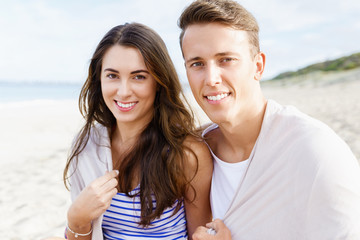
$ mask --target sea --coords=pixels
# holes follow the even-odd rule
[[[36,101],[38,102],[60,100],[74,100],[78,99],[82,85],[83,84],[69,83],[53,83],[33,82],[29,83],[25,82],[0,82],[0,105],[6,105],[12,103],[16,103],[31,102]]]
[[[82,83],[62,83],[40,82],[8,82],[0,81],[0,108],[6,107],[7,108],[16,106],[20,106],[24,104],[46,104],[50,102],[62,100],[78,100],[80,92],[82,87]],[[192,97],[190,88],[187,83],[182,83],[182,85],[185,95],[191,96]]]

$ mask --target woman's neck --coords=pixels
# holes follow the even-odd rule
[[[142,132],[146,127],[150,123],[142,121],[142,122],[129,123],[117,122],[111,133],[111,149],[114,169],[121,165],[120,164],[122,160],[127,154],[131,152]]]

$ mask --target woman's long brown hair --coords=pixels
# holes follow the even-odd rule
[[[106,105],[102,96],[100,78],[103,57],[108,49],[116,44],[136,48],[141,52],[148,70],[158,83],[158,90],[155,98],[153,118],[148,125],[141,133],[138,140],[131,150],[122,160],[120,166],[113,166],[120,171],[119,187],[120,191],[128,194],[132,189],[132,181],[135,177],[140,180],[141,217],[140,224],[146,226],[150,224],[152,220],[160,216],[166,208],[173,206],[177,202],[175,213],[180,209],[182,201],[188,188],[192,188],[185,174],[186,156],[183,143],[186,137],[190,135],[196,136],[192,111],[185,107],[183,100],[187,103],[183,95],[177,73],[168,53],[165,44],[158,34],[151,29],[141,24],[133,23],[113,27],[99,43],[91,60],[87,79],[82,88],[79,99],[79,108],[86,122],[80,132],[69,156],[64,171],[64,183],[67,188],[67,180],[70,175],[69,169],[70,165],[77,164],[78,158],[88,141],[91,128],[97,123],[104,125],[110,131],[116,124],[116,120]],[[153,204],[152,198],[153,194],[156,200],[156,208]],[[194,154],[189,148],[190,154]]]

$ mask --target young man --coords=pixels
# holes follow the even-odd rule
[[[180,39],[188,80],[196,100],[214,124],[207,128],[203,134],[213,155],[214,167],[211,194],[213,217],[218,219],[204,227],[199,227],[192,238],[196,239],[290,239],[360,239],[360,170],[358,162],[347,145],[326,125],[300,112],[295,107],[284,107],[273,101],[264,98],[259,83],[263,73],[265,64],[265,54],[259,50],[258,25],[254,17],[238,3],[230,0],[197,0],[185,9],[179,20],[179,25],[182,30]],[[214,236],[209,235],[211,228],[215,230]]]

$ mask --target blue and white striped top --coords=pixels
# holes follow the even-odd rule
[[[161,217],[153,220],[149,226],[145,228],[137,223],[140,223],[141,209],[139,194],[132,199],[123,193],[117,193],[117,195],[113,197],[111,204],[104,214],[102,225],[104,239],[141,239],[152,240],[165,239],[169,240],[180,239],[187,239],[187,234],[185,212],[183,202],[180,210],[174,215],[173,214],[176,207],[175,203],[172,207],[165,209]],[[138,193],[140,190],[139,186],[130,192],[131,195]],[[156,200],[152,200],[155,207],[156,205]]]

